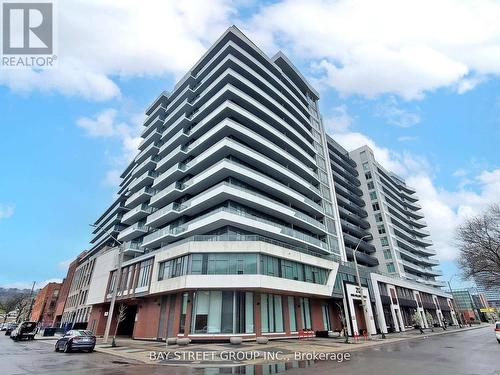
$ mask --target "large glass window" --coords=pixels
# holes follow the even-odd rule
[[[393,263],[387,263],[387,268],[388,272],[393,273],[395,272],[395,267]]]
[[[289,321],[290,327],[290,331],[293,332],[297,331],[296,313],[295,306],[294,298],[293,296],[289,296],[288,298],[287,296],[288,303]]]
[[[184,333],[185,329],[185,325],[187,308],[189,297],[188,293],[183,293],[182,298],[181,312],[180,321],[179,333]]]
[[[210,333],[214,334],[225,333],[254,333],[253,292],[214,291],[200,291],[195,293],[195,301],[193,309],[193,314],[192,325],[194,328],[194,333]]]
[[[331,330],[331,326],[330,317],[329,307],[327,303],[323,303],[322,305],[322,309],[323,323],[324,330],[329,331]]]
[[[381,237],[380,240],[382,246],[389,246],[389,242],[387,237]]]
[[[279,332],[284,332],[283,318],[282,299],[280,295],[265,294],[261,294],[261,316],[262,332],[266,333]]]
[[[203,274],[226,275],[251,274],[257,274],[257,261],[259,258],[260,266],[260,274],[300,281],[306,281],[321,284],[325,284],[329,274],[329,270],[267,255],[251,253],[207,253],[203,254],[192,254],[165,261],[159,263],[158,280],[163,280],[189,274],[199,275]]]
[[[151,259],[153,258],[140,262],[140,269],[139,274],[138,283],[137,287],[143,287],[148,285],[149,284],[149,280],[152,267],[153,259]]]
[[[302,317],[302,325],[303,329],[311,329],[312,327],[311,320],[311,316],[310,303],[309,298],[301,298],[301,304],[300,302],[301,307]]]

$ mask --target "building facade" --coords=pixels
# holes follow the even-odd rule
[[[356,168],[357,164],[349,155],[348,151],[341,146],[331,137],[327,135],[327,143],[330,163],[335,190],[347,261],[353,261],[353,253],[357,247],[356,257],[358,264],[370,267],[378,266],[379,262],[375,254],[376,248],[372,244],[372,236],[370,230],[370,224],[367,219],[368,214],[365,208],[366,204],[363,198],[363,191],[360,189],[361,183],[359,179],[359,173]]]
[[[400,178],[387,170],[377,162],[371,149],[367,145],[350,152],[350,156],[356,163],[366,208],[371,233],[373,237],[372,245],[376,248],[375,254],[378,259],[380,272],[415,281],[430,286],[439,288],[444,286],[444,282],[435,278],[442,275],[442,271],[435,269],[439,261],[433,257],[436,253],[432,247],[432,243],[418,200],[415,189],[409,186]]]
[[[118,326],[118,333],[140,338],[160,338],[181,335],[197,338],[222,338],[232,335],[296,336],[300,329],[330,330],[337,322],[335,308],[330,302],[339,262],[346,259],[324,129],[318,109],[318,94],[283,54],[267,57],[235,27],[230,27],[174,88],[170,94],[162,93],[146,111],[147,116],[138,155],[124,172],[117,201],[98,219],[91,254],[96,253],[94,274],[90,283],[88,302],[93,305],[89,327],[99,334],[103,331],[112,293],[117,290],[119,304],[127,305],[127,318]],[[118,251],[123,251],[124,262],[118,270]],[[123,244],[120,249],[113,247],[113,235]]]
[[[89,291],[89,287],[93,272],[95,261],[95,257],[89,257],[87,252],[77,259],[77,264],[71,282],[64,307],[63,313],[60,324],[69,329],[76,328],[86,328],[90,316],[91,306],[87,301]]]
[[[67,273],[62,283],[59,294],[59,297],[57,301],[56,308],[54,316],[54,320],[52,326],[56,327],[60,325],[64,313],[64,309],[67,301],[70,289],[73,279],[75,271],[81,259],[85,254],[87,252],[83,252],[78,255],[76,259],[72,261],[68,267]]]
[[[39,291],[34,301],[33,306],[31,312],[30,320],[38,323],[42,327],[51,327],[55,317],[56,307],[62,283],[51,282]]]
[[[235,334],[249,340],[258,336],[277,337],[298,337],[300,330],[339,331],[345,327],[349,334],[405,329],[411,325],[411,317],[418,311],[431,314],[436,322],[453,321],[448,295],[435,288],[441,284],[428,273],[421,275],[418,270],[435,264],[423,226],[412,189],[390,179],[391,187],[380,187],[380,191],[402,189],[395,203],[385,209],[385,232],[374,217],[387,202],[367,200],[370,195],[363,158],[350,154],[325,133],[318,107],[319,96],[282,52],[269,58],[235,27],[230,27],[169,93],[163,92],[147,109],[138,154],[122,174],[117,198],[96,221],[92,246],[76,268],[62,320],[68,322],[83,322],[98,335],[103,335],[107,320],[111,318],[111,332],[143,339],[164,339],[168,337],[189,337],[195,340],[226,340]],[[388,270],[382,239],[391,236],[391,255],[405,273]],[[407,279],[373,279],[379,268]],[[397,295],[389,307],[379,293],[391,293],[392,288]],[[114,316],[109,317],[110,301],[115,293],[117,298]],[[380,185],[388,174],[373,160],[371,168],[381,168]],[[353,261],[354,255],[360,267],[360,290]],[[125,319],[117,326],[117,310],[125,309]],[[361,301],[364,296],[368,302],[366,321]],[[416,211],[407,215],[406,205]],[[398,222],[389,221],[392,214]],[[426,285],[416,283],[426,279]]]

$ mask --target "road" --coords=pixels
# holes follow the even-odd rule
[[[293,375],[313,372],[317,375],[324,374],[389,375],[416,374],[493,375],[500,374],[500,346],[495,339],[491,327],[449,334],[383,345],[351,352],[351,360],[341,363],[322,361],[312,363],[305,369],[294,368],[287,371],[283,375]],[[2,334],[0,338],[0,350],[2,361],[0,371],[1,375],[48,374],[62,374],[123,375],[132,374],[136,375],[147,374],[205,375],[218,373],[217,368],[208,370],[144,364],[102,353],[57,353],[53,351],[53,343],[48,343],[41,340],[18,342],[14,342]],[[267,368],[246,368],[246,373],[258,375],[276,371],[282,366],[271,366]],[[245,368],[234,369],[234,373],[245,373]],[[227,368],[220,372],[228,373]]]

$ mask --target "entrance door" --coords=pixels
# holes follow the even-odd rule
[[[126,310],[126,314],[125,319],[120,323],[118,328],[117,335],[126,336],[132,336],[135,322],[135,318],[137,310],[137,305],[128,305]]]
[[[358,327],[358,333],[362,335],[363,330],[367,330],[364,317],[364,313],[361,302],[362,301],[356,300],[354,302],[355,313],[356,315],[356,320]]]

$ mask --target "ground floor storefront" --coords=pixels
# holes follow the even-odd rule
[[[305,330],[325,333],[342,330],[342,302],[331,298],[321,298],[310,296],[278,294],[247,290],[195,290],[137,298],[117,300],[111,325],[110,334],[124,335],[138,339],[163,340],[169,337],[189,337],[193,340],[226,340],[232,336],[239,336],[250,340],[260,336],[266,336],[270,338],[297,337]],[[104,334],[109,307],[108,303],[93,306],[89,321],[88,327],[99,336]],[[127,306],[122,308],[122,321],[116,327],[121,305]]]

